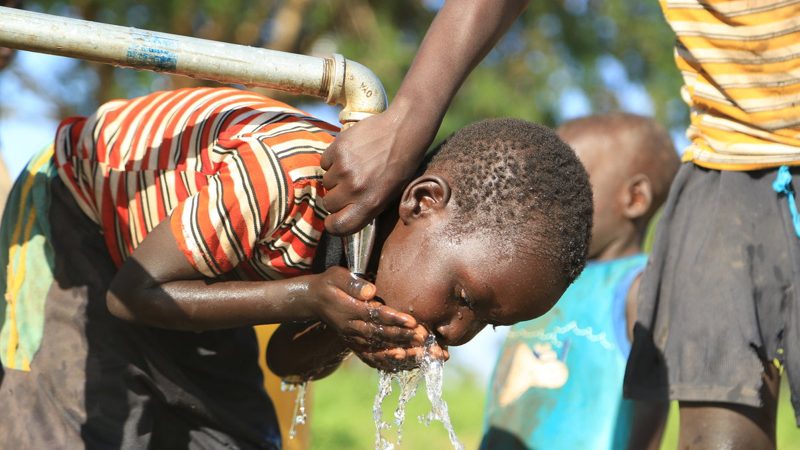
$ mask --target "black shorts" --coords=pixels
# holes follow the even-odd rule
[[[800,343],[798,339],[798,282],[800,274],[800,241],[793,227],[786,197],[771,189],[778,169],[743,172],[707,170],[689,163],[683,165],[673,183],[656,236],[653,251],[641,283],[638,316],[634,331],[634,340],[625,377],[625,395],[637,399],[724,402],[758,407],[762,405],[762,375],[767,365],[779,365],[788,376],[796,418],[800,391]],[[800,169],[792,169],[793,188],[800,189]]]

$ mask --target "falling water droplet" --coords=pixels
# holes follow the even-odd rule
[[[306,423],[307,417],[305,407],[305,402],[307,382],[297,383],[289,383],[282,381],[281,384],[281,391],[288,392],[297,391],[295,401],[291,425],[288,433],[289,439],[294,439],[296,435],[297,425],[301,425]]]

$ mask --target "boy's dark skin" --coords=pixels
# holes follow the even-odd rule
[[[539,263],[537,259],[520,254],[509,260],[507,252],[495,258],[486,258],[485,247],[492,244],[480,230],[461,236],[454,236],[450,229],[456,208],[447,174],[428,171],[410,183],[404,192],[396,212],[382,217],[383,235],[376,244],[380,256],[376,284],[355,278],[345,268],[333,267],[321,274],[274,281],[223,281],[208,283],[190,264],[178,248],[167,222],[162,223],[153,230],[121,267],[112,283],[107,299],[109,310],[118,317],[151,326],[198,331],[270,323],[295,323],[282,329],[271,342],[269,359],[272,370],[280,376],[295,375],[304,378],[318,378],[330,372],[350,347],[371,365],[390,370],[413,364],[429,333],[433,333],[441,346],[458,345],[468,341],[487,324],[503,325],[540,316],[552,306],[566,287],[561,275]],[[309,324],[318,321],[328,324],[307,330]],[[379,292],[385,306],[375,298]]]
[[[569,122],[557,130],[560,137],[572,147],[588,172],[593,192],[594,209],[592,234],[588,256],[589,260],[612,260],[640,253],[649,222],[668,194],[669,186],[679,167],[679,160],[668,134],[650,119],[630,114],[616,113],[600,116],[593,116]],[[629,449],[659,449],[668,407],[667,403],[649,403],[636,401]],[[626,300],[626,320],[628,328],[628,338],[632,340],[632,331],[636,318],[636,301],[641,275],[631,285]]]

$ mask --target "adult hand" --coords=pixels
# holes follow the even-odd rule
[[[360,229],[383,210],[391,200],[398,196],[405,184],[414,174],[423,158],[426,148],[432,141],[450,102],[467,75],[489,51],[526,7],[528,0],[448,0],[442,6],[427,33],[412,64],[387,111],[367,119],[342,132],[323,155],[321,166],[328,171],[323,180],[328,192],[324,199],[324,205],[330,213],[325,222],[326,230],[335,235],[352,234]]]
[[[351,273],[342,267],[332,267],[321,274],[309,276],[308,295],[312,309],[318,318],[334,330],[350,347],[362,349],[370,348],[381,349],[392,347],[410,347],[422,345],[426,336],[418,332],[416,320],[412,316],[395,310],[375,300],[375,286]]]
[[[427,147],[434,137],[438,123],[416,123],[412,114],[396,102],[385,112],[366,119],[341,132],[335,141],[327,148],[322,157],[321,167],[326,170],[323,181],[328,191],[323,201],[326,209],[331,213],[325,220],[326,230],[335,235],[352,234],[364,227],[368,222],[382,212],[389,202],[400,194],[406,183],[413,177],[423,158]]]

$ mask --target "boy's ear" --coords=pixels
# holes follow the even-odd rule
[[[427,174],[413,180],[405,189],[401,198],[399,208],[399,218],[406,224],[413,220],[441,210],[447,205],[451,197],[451,188],[448,181],[437,175]]]
[[[653,201],[652,184],[648,176],[640,173],[635,175],[628,180],[625,190],[623,194],[622,211],[623,215],[628,219],[637,219],[646,215],[650,209]]]

